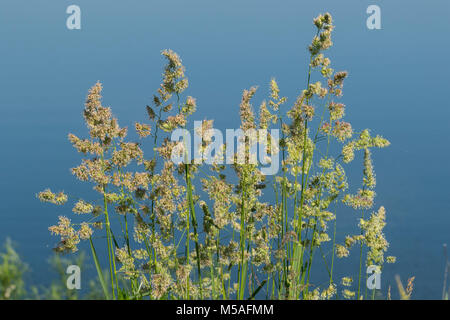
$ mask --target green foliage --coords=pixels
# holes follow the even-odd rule
[[[4,245],[3,249],[0,253],[0,300],[17,299],[25,298],[25,286],[23,278],[25,274],[28,270],[28,266],[23,262],[14,248],[10,239],[7,239]]]
[[[85,140],[69,133],[69,139],[76,150],[84,155],[80,165],[71,171],[80,180],[93,184],[96,192],[90,201],[75,199],[72,209],[80,223],[63,216],[48,230],[61,237],[55,251],[75,253],[81,240],[89,240],[104,297],[115,299],[231,299],[254,299],[258,294],[273,299],[330,299],[336,297],[338,288],[334,274],[335,257],[347,257],[354,245],[359,245],[358,282],[347,281],[341,296],[358,299],[369,296],[361,292],[363,262],[382,268],[388,245],[383,233],[386,211],[382,206],[368,217],[367,213],[374,205],[376,180],[372,156],[373,149],[388,147],[389,141],[367,129],[356,132],[350,123],[343,121],[346,106],[338,101],[342,98],[344,81],[349,76],[346,71],[335,72],[324,53],[332,46],[333,21],[331,15],[327,13],[314,19],[315,33],[309,49],[307,84],[289,107],[287,97],[282,97],[275,79],[271,80],[268,102],[263,101],[256,116],[252,104],[257,88],[253,87],[243,92],[239,109],[241,121],[240,127],[246,134],[242,147],[232,154],[233,164],[227,167],[220,161],[227,150],[222,145],[212,164],[187,161],[182,164],[173,163],[171,156],[175,153],[186,159],[190,158],[187,142],[169,141],[169,133],[176,129],[186,129],[197,109],[196,100],[184,94],[188,87],[188,80],[180,57],[169,49],[161,53],[167,61],[161,84],[147,109],[149,123],[135,123],[135,129],[142,142],[127,142],[127,128],[121,128],[109,107],[103,107],[101,100],[102,85],[98,82],[89,90],[83,114],[90,135]],[[280,154],[282,171],[275,177],[264,176],[259,163],[250,162],[250,149],[254,146],[257,129],[279,129],[282,135],[279,144],[272,136],[268,137],[267,155]],[[357,233],[348,236],[343,244],[336,244],[337,210],[340,202],[356,210],[360,219],[355,217]],[[355,157],[356,152],[363,152],[362,183],[355,193],[350,193],[345,168]],[[211,132],[213,120],[203,120],[198,133],[201,137],[200,152],[207,155],[213,142]],[[63,206],[71,202],[64,193],[46,190],[38,194],[40,200]],[[318,268],[326,269],[329,277],[322,286],[312,286],[311,275]],[[149,142],[154,150],[151,158],[145,158],[141,145]],[[95,252],[99,241],[104,241],[105,252]],[[103,273],[100,262],[107,260],[108,272]],[[324,263],[320,264],[313,258],[320,254]],[[275,201],[267,202],[272,189]],[[70,293],[58,293],[70,299]],[[391,256],[387,262],[396,261]]]

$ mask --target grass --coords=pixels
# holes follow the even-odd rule
[[[89,90],[83,114],[89,133],[85,140],[69,134],[70,143],[84,156],[81,165],[71,170],[75,177],[94,187],[91,199],[70,198],[62,192],[55,193],[48,189],[38,194],[40,200],[62,206],[73,205],[74,221],[64,216],[49,230],[62,238],[54,249],[61,254],[77,252],[79,241],[88,241],[105,299],[337,299],[375,299],[375,289],[371,292],[363,288],[364,266],[375,265],[381,272],[385,261],[394,263],[395,257],[385,257],[388,245],[383,233],[386,211],[382,206],[373,212],[376,182],[372,157],[373,149],[388,147],[389,141],[367,129],[358,131],[342,119],[347,111],[341,100],[346,71],[335,72],[325,54],[332,45],[331,37],[334,27],[331,15],[327,13],[314,19],[315,34],[308,50],[306,83],[299,96],[291,102],[281,95],[275,79],[270,80],[269,98],[261,103],[257,115],[252,104],[257,87],[243,91],[239,112],[241,118],[240,129],[244,132],[237,150],[231,150],[225,145],[216,146],[212,120],[203,120],[200,128],[195,129],[198,136],[201,161],[193,161],[188,137],[193,133],[189,129],[197,108],[195,99],[186,95],[188,81],[180,57],[170,49],[161,52],[167,61],[161,83],[150,105],[146,107],[147,119],[134,125],[140,142],[128,142],[128,129],[120,127],[111,110],[101,104],[102,85],[98,82]],[[357,233],[347,236],[343,244],[336,243],[337,221],[342,204],[354,208]],[[338,258],[346,258],[355,245],[359,245],[359,264],[355,267],[357,280],[346,276],[341,284],[334,270]],[[265,159],[254,162],[252,151],[265,131],[268,144],[263,145],[268,157],[280,162],[281,172],[265,175],[261,168]],[[349,169],[363,171],[362,184],[350,186],[345,173]],[[328,277],[319,285],[312,282],[313,274],[326,270]],[[168,139],[177,130],[185,131],[184,140],[176,141]],[[351,163],[360,151],[364,159],[362,164]],[[153,148],[150,157],[145,158],[143,150],[146,145]],[[182,155],[183,163],[173,162],[173,155]],[[230,164],[223,164],[225,154],[235,160]],[[103,272],[102,265],[106,262],[108,273]]]
[[[0,253],[0,300],[16,300],[20,299],[47,300],[68,300],[91,299],[104,299],[103,293],[98,290],[98,282],[94,279],[86,280],[87,287],[82,295],[79,290],[71,290],[67,288],[66,283],[67,277],[66,270],[69,265],[77,265],[86,271],[85,264],[86,255],[82,252],[75,257],[68,258],[62,257],[57,254],[52,256],[48,261],[53,279],[48,286],[36,285],[32,279],[36,276],[28,265],[22,259],[16,250],[15,246],[11,240],[7,239]],[[36,278],[42,280],[40,276]]]

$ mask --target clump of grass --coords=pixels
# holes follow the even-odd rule
[[[309,47],[307,82],[300,94],[291,104],[283,97],[275,79],[271,80],[268,100],[262,102],[256,115],[252,103],[257,87],[244,90],[239,109],[241,121],[240,128],[246,133],[243,147],[236,152],[221,145],[212,163],[191,161],[186,138],[181,142],[168,140],[168,135],[176,129],[187,129],[197,108],[196,99],[185,94],[189,85],[180,56],[169,49],[162,52],[167,61],[161,84],[147,109],[148,120],[134,124],[141,142],[127,142],[127,128],[121,128],[110,109],[101,104],[102,85],[98,82],[89,90],[83,115],[90,135],[84,140],[70,133],[69,138],[74,147],[87,157],[72,172],[79,180],[91,183],[97,195],[89,199],[75,199],[72,212],[86,218],[79,224],[62,215],[57,225],[50,227],[51,232],[60,236],[61,240],[55,249],[60,253],[75,252],[80,240],[88,240],[105,298],[198,299],[240,299],[262,297],[273,299],[330,299],[338,296],[338,284],[334,270],[336,259],[348,256],[352,246],[359,245],[359,262],[355,281],[344,278],[342,296],[349,298],[370,298],[366,290],[362,291],[363,263],[382,269],[388,244],[383,233],[386,213],[384,207],[369,215],[374,203],[376,182],[372,157],[373,149],[388,147],[389,141],[367,129],[355,131],[350,123],[343,120],[347,108],[340,101],[347,72],[333,70],[325,53],[332,45],[331,37],[334,27],[331,15],[327,13],[314,19],[315,35]],[[281,130],[281,140],[269,136],[268,154],[280,154],[282,171],[275,177],[265,176],[260,168],[261,163],[249,161],[255,141],[254,131],[275,128]],[[338,203],[353,207],[359,214],[358,233],[348,236],[343,244],[336,243]],[[363,155],[361,188],[350,194],[345,169],[358,151]],[[200,130],[200,152],[207,155],[214,144],[211,135],[213,120],[203,120]],[[64,206],[69,200],[63,192],[55,193],[48,189],[38,195],[40,200]],[[321,285],[312,284],[311,275],[320,267],[327,271],[328,279]],[[232,159],[243,158],[247,161],[236,161],[229,167],[220,162],[230,151]],[[144,155],[142,144],[152,145],[154,151],[148,159]],[[181,164],[173,163],[171,155],[182,154],[186,161]],[[102,271],[103,257],[107,261],[109,281]],[[126,286],[120,286],[119,276],[128,281]],[[106,250],[105,254],[96,250],[101,246]],[[395,258],[389,257],[387,262],[394,262]],[[316,261],[321,256],[323,264]]]

